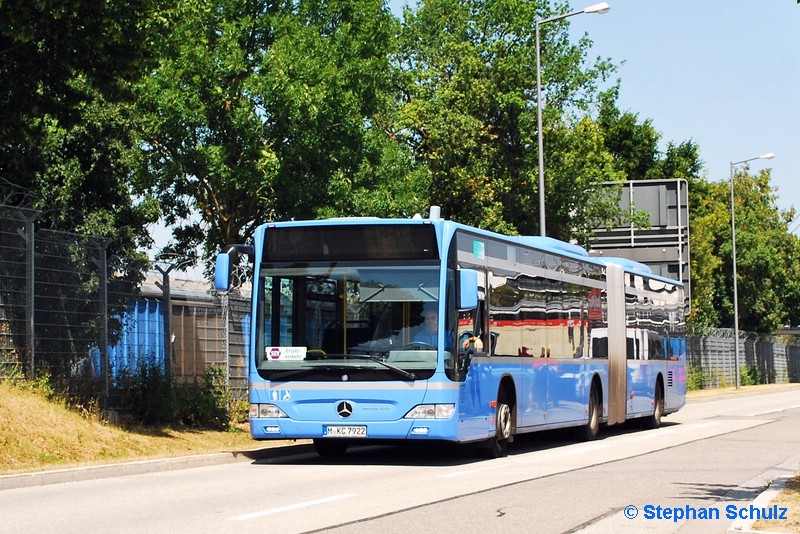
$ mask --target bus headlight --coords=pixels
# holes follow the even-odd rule
[[[408,412],[404,417],[410,419],[448,419],[453,415],[455,407],[454,404],[424,404],[422,405],[418,405]]]
[[[283,418],[288,416],[277,406],[272,404],[250,404],[249,412],[249,416],[251,419],[256,418]]]

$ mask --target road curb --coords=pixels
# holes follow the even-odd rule
[[[298,443],[289,445],[242,451],[234,451],[166,458],[151,459],[90,466],[75,467],[45,471],[0,475],[0,491],[7,490],[97,479],[150,473],[164,471],[186,469],[246,461],[261,461],[310,452],[314,449],[306,443]]]
[[[763,482],[768,481],[769,486],[755,497],[749,504],[757,508],[768,507],[770,502],[776,497],[785,486],[789,480],[795,476],[800,468],[800,455],[796,455],[777,466],[763,473],[749,483],[759,480]],[[772,534],[768,531],[760,530],[755,530],[752,528],[756,520],[745,520],[737,519],[730,526],[727,532],[729,534]]]

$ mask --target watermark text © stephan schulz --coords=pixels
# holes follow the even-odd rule
[[[718,520],[722,518],[733,520],[758,520],[762,519],[775,520],[788,520],[788,508],[776,505],[766,506],[756,506],[751,504],[747,506],[728,505],[721,509],[716,507],[697,507],[689,505],[674,507],[647,504],[641,508],[641,517],[647,520],[665,520],[676,522],[687,520]],[[634,505],[629,505],[624,508],[623,513],[627,519],[634,519],[640,515],[640,510]]]

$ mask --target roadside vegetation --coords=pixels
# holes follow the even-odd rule
[[[189,405],[201,409],[190,416],[187,407],[178,412],[164,408],[157,410],[149,403],[143,408],[136,408],[122,418],[119,425],[111,425],[103,419],[99,410],[90,406],[82,406],[71,403],[56,393],[46,380],[30,381],[0,381],[0,474],[134,460],[259,448],[242,425],[242,418],[222,418],[219,408],[209,402],[207,393],[196,393]],[[200,424],[202,413],[213,414],[212,424]],[[191,399],[192,395],[185,389],[175,389],[183,393],[166,395],[163,399],[182,395]],[[142,416],[153,419],[149,424],[144,424]],[[140,390],[139,394],[146,394],[146,390]],[[204,391],[201,385],[197,390]]]
[[[784,488],[770,504],[770,506],[776,505],[780,508],[788,508],[788,515],[786,520],[761,520],[756,522],[753,526],[754,530],[772,532],[791,532],[795,533],[800,532],[800,472],[790,479]]]
[[[430,0],[410,3],[399,17],[381,0],[266,2],[262,0],[138,0],[122,3],[63,0],[56,9],[44,2],[0,3],[0,99],[4,112],[0,136],[0,206],[36,211],[35,228],[90,235],[104,241],[115,283],[136,285],[151,263],[143,251],[151,249],[150,226],[160,220],[172,229],[172,241],[161,252],[209,267],[215,253],[227,244],[250,242],[261,222],[348,216],[409,217],[437,204],[448,219],[512,235],[540,235],[539,221],[530,211],[540,193],[546,193],[548,236],[589,246],[594,229],[650,225],[645,213],[620,209],[618,194],[599,184],[643,180],[687,180],[690,207],[692,295],[691,322],[695,331],[733,325],[730,180],[735,188],[742,330],[764,336],[800,321],[800,240],[791,230],[797,213],[779,208],[769,168],[755,173],[745,164],[731,176],[708,176],[696,142],[663,138],[653,121],[617,104],[623,86],[617,59],[596,57],[589,34],[575,39],[565,19],[536,36],[537,21],[561,12],[565,2],[501,0]],[[535,119],[537,84],[547,96],[540,127]],[[127,305],[125,293],[109,290],[109,307]],[[547,191],[538,191],[539,160],[546,162]],[[531,66],[539,51],[544,65],[542,81]],[[546,154],[538,154],[539,129],[547,132]],[[94,289],[82,268],[71,275]],[[7,277],[17,261],[0,268]],[[79,347],[62,358],[88,352]],[[53,369],[68,363],[53,357]]]

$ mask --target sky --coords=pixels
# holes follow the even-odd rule
[[[772,152],[775,159],[753,161],[748,164],[752,173],[770,168],[772,185],[777,188],[779,209],[800,208],[800,151],[797,146],[800,122],[800,4],[793,0],[608,0],[611,9],[606,15],[582,14],[570,18],[570,34],[578,37],[585,32],[594,43],[591,55],[611,58],[617,64],[624,61],[617,74],[621,81],[619,109],[639,114],[639,121],[650,119],[665,143],[692,140],[698,145],[708,180],[729,181],[731,164]],[[595,2],[570,0],[570,7],[577,11]],[[795,234],[800,235],[799,219],[789,226]]]
[[[621,110],[636,113],[641,121],[649,119],[662,137],[663,145],[691,140],[698,145],[708,180],[729,181],[731,164],[772,152],[775,159],[749,162],[752,173],[769,167],[773,186],[777,188],[779,209],[800,208],[800,149],[796,148],[800,125],[800,4],[793,0],[607,0],[611,8],[607,14],[581,14],[570,18],[570,35],[577,39],[586,32],[594,44],[589,56],[609,58],[619,65],[617,74],[621,87],[618,103]],[[157,245],[163,247],[170,235],[160,227],[156,231]],[[579,10],[596,2],[570,0],[570,10]],[[398,15],[406,0],[390,0],[389,4]],[[800,237],[799,218],[789,228]]]

